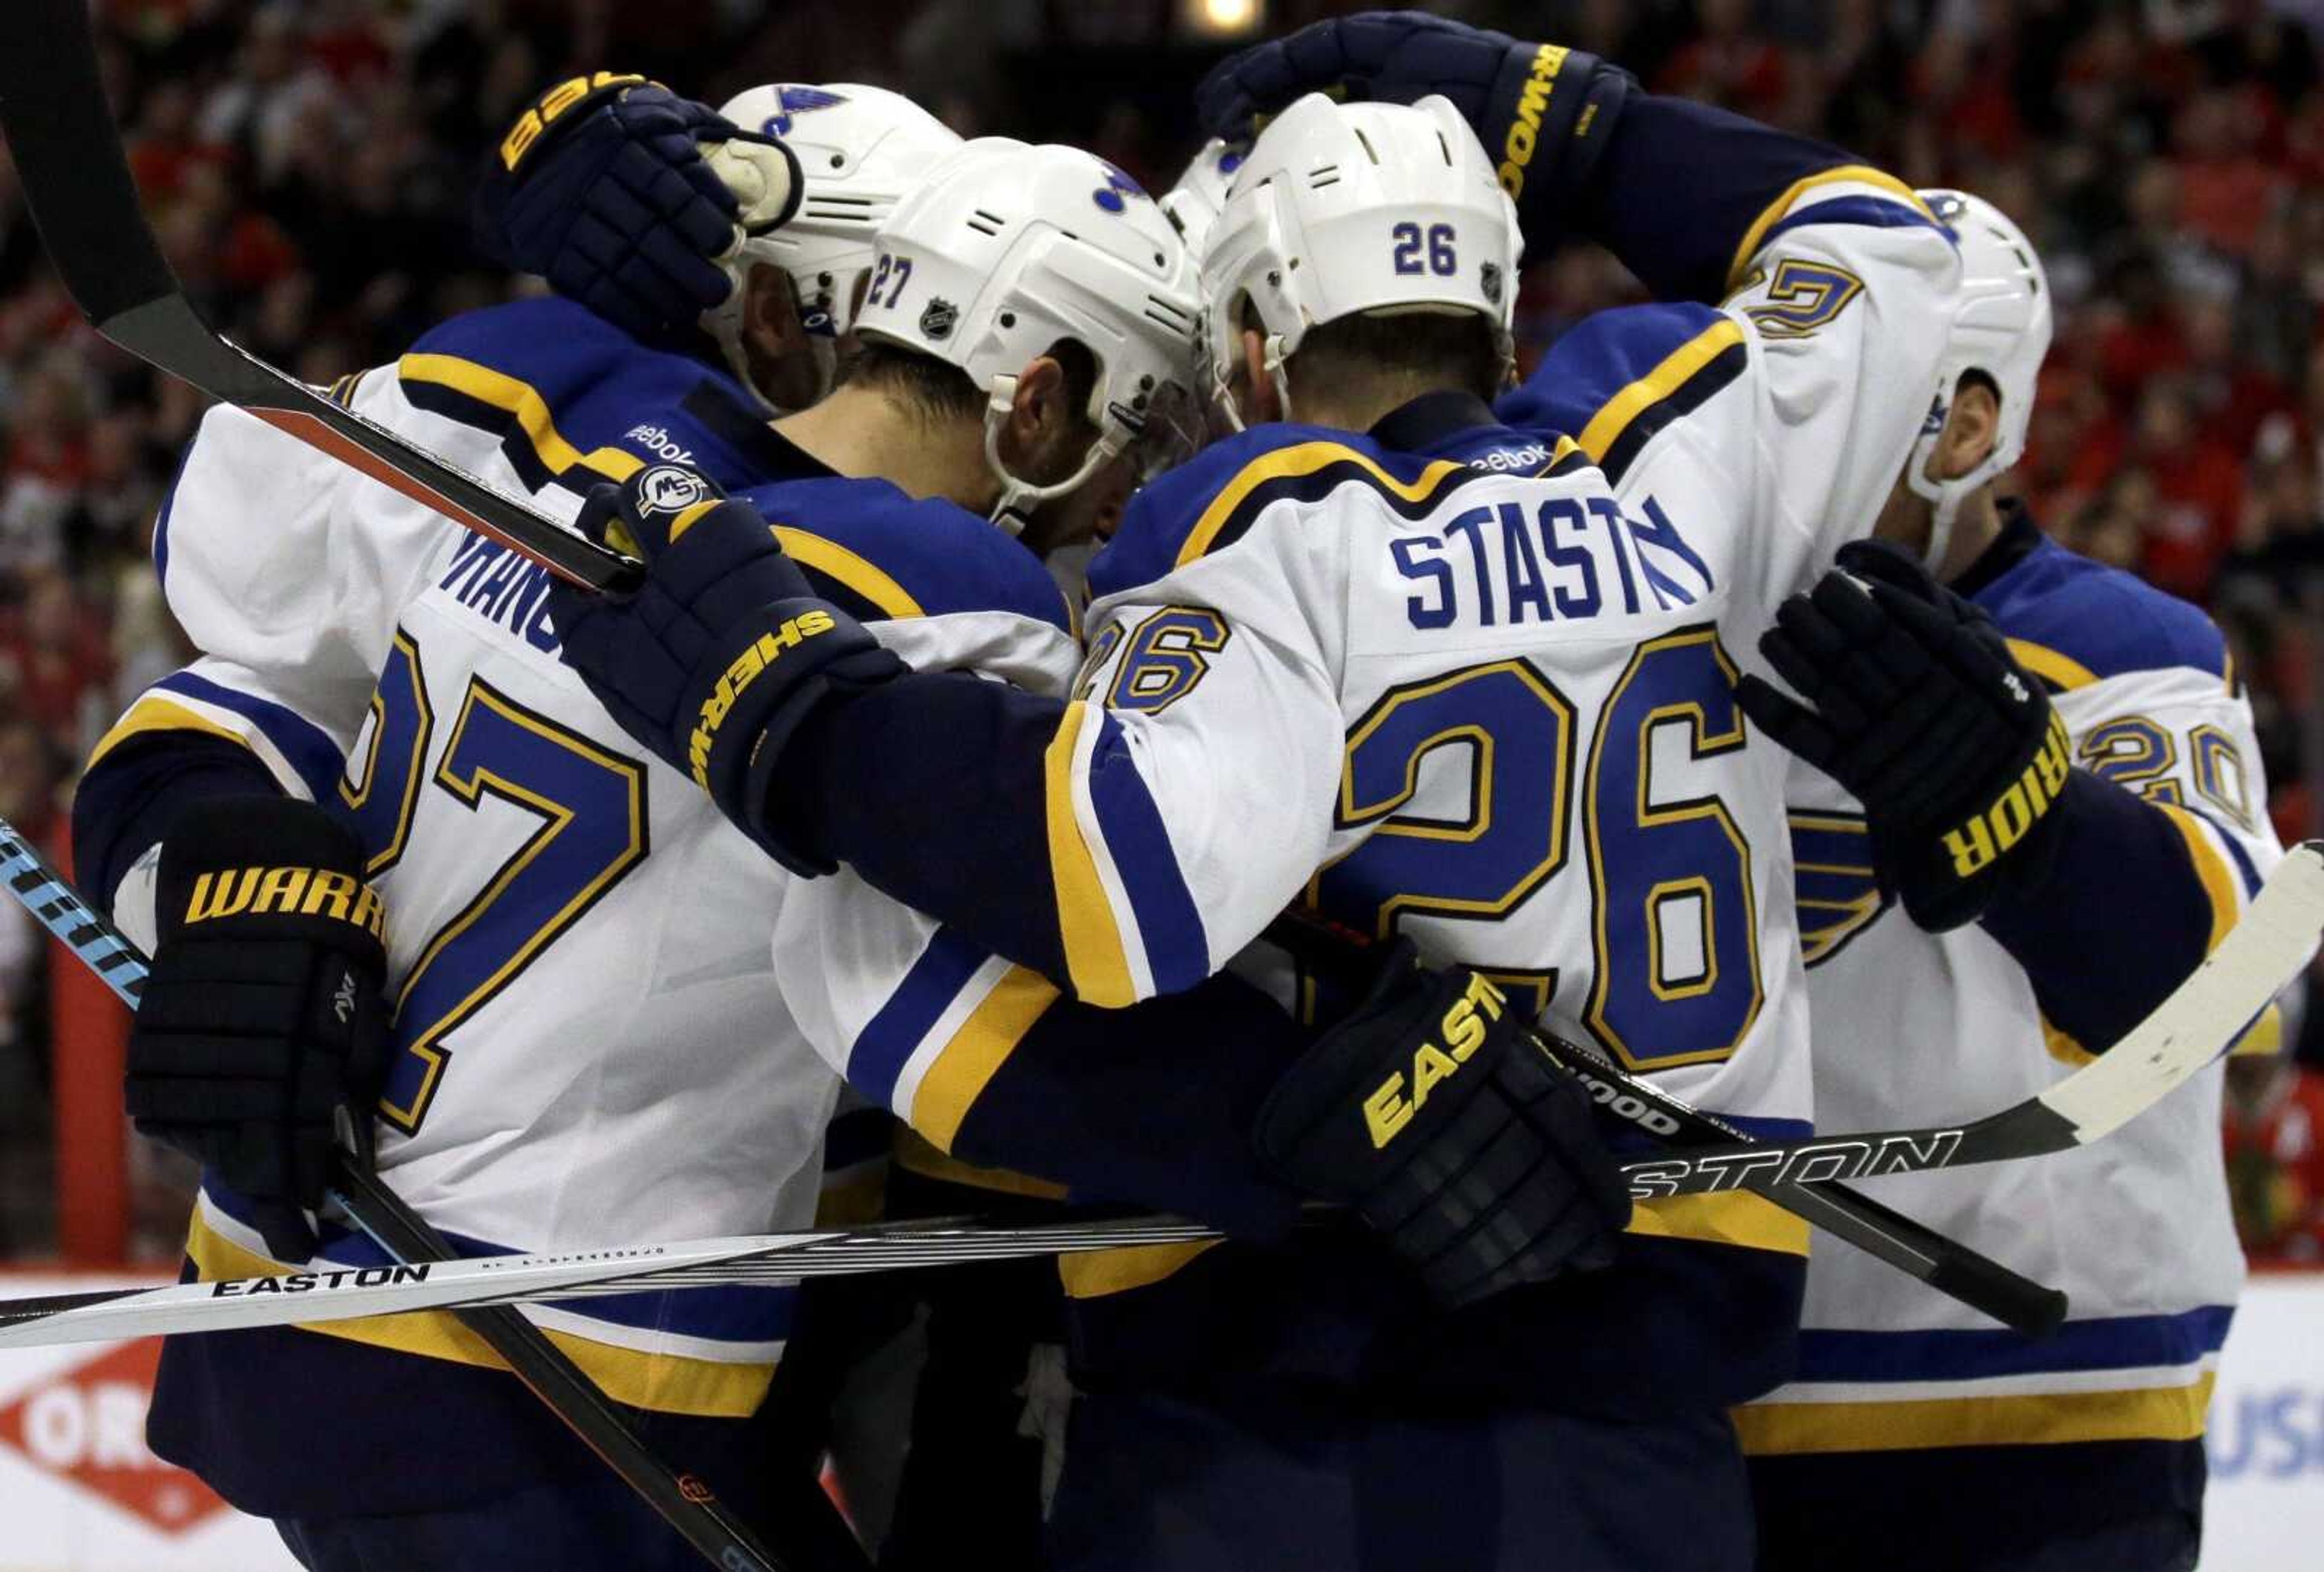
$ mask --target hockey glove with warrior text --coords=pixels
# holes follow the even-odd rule
[[[1284,1073],[1259,1112],[1254,1136],[1262,1154],[1296,1188],[1353,1207],[1409,1262],[1441,1302],[1457,1308],[1508,1288],[1606,1266],[1632,1209],[1626,1185],[1597,1132],[1590,1094],[1525,1040],[1521,1018],[1490,981],[1465,968],[1424,966],[1408,940],[1388,946],[1368,996]]]
[[[1195,90],[1198,119],[1208,134],[1248,140],[1266,119],[1310,92],[1338,97],[1404,104],[1438,94],[1452,102],[1498,165],[1500,183],[1516,201],[1528,245],[1545,247],[1559,235],[1558,215],[1572,207],[1637,84],[1628,73],[1590,52],[1519,39],[1417,12],[1367,12],[1314,23],[1279,39],[1252,45],[1214,67]]]
[[[1840,549],[1837,564],[1809,593],[1787,599],[1759,648],[1771,665],[1807,702],[1803,706],[1755,675],[1742,678],[1737,695],[1747,714],[1775,741],[1833,777],[1864,804],[1880,877],[1922,929],[1938,932],[1972,921],[2005,892],[2041,880],[2055,850],[2055,804],[2070,769],[2065,731],[2039,680],[2018,666],[1998,628],[1982,609],[1935,582],[1913,557],[1884,542],[1860,540]]]
[[[347,1134],[367,1156],[373,1114],[384,1079],[388,1036],[383,905],[364,879],[364,856],[354,833],[317,806],[286,798],[233,796],[202,800],[178,815],[162,844],[157,894],[158,945],[129,1040],[125,1103],[138,1130],[198,1159],[217,1180],[248,1204],[273,1256],[290,1263],[309,1260],[316,1243],[306,1212],[318,1205]]]
[[[602,72],[558,84],[523,111],[499,146],[475,194],[472,220],[480,248],[503,265],[543,275],[558,292],[642,340],[665,343],[686,338],[701,315],[725,300],[734,282],[719,261],[745,234],[761,234],[788,219],[801,190],[796,157],[777,141],[743,131],[714,111],[637,76]]]
[[[663,464],[592,492],[578,520],[585,533],[645,559],[648,574],[633,596],[601,596],[557,583],[549,602],[564,661],[576,670],[624,731],[705,790],[723,812],[788,871],[805,875],[829,873],[833,865],[784,844],[767,821],[764,807],[785,741],[823,700],[868,688],[909,671],[848,614],[817,596],[798,567],[786,556],[766,520],[748,503],[728,500],[700,475]]]

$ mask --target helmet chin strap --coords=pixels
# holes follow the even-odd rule
[[[1269,334],[1263,341],[1262,366],[1277,393],[1279,405],[1278,421],[1291,421],[1291,399],[1286,367],[1287,357],[1281,334]],[[1218,376],[1214,362],[1212,401],[1232,430],[1240,433],[1249,427],[1233,395],[1231,377]]]
[[[1013,409],[1019,377],[1006,374],[993,376],[984,420],[983,453],[988,468],[1002,488],[989,515],[991,522],[1012,537],[1021,534],[1032,509],[1041,504],[1068,495],[1088,482],[1102,467],[1123,449],[1129,436],[1110,421],[1074,473],[1061,481],[1043,485],[1023,480],[1011,473],[1000,453],[1000,436]]]

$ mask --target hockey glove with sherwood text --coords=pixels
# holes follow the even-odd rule
[[[776,228],[794,212],[802,189],[796,157],[777,141],[744,131],[712,110],[637,76],[602,72],[559,83],[522,111],[497,149],[475,193],[471,219],[479,247],[503,265],[544,276],[556,291],[643,341],[685,342],[703,312],[724,302],[736,282],[720,261],[743,236]]]
[[[1285,1072],[1259,1112],[1254,1138],[1264,1158],[1296,1188],[1355,1208],[1448,1308],[1468,1304],[1510,1287],[1606,1266],[1632,1211],[1626,1184],[1597,1131],[1591,1099],[1579,1081],[1557,1069],[1525,1039],[1522,1018],[1492,983],[1467,968],[1425,966],[1408,939],[1387,946],[1369,994]]]
[[[833,865],[784,844],[763,810],[785,742],[817,704],[905,675],[910,670],[842,609],[818,597],[798,565],[787,558],[766,520],[747,502],[728,500],[703,476],[677,466],[659,465],[590,493],[577,522],[586,534],[645,560],[648,574],[632,596],[598,595],[556,581],[549,602],[561,654],[626,733],[706,791],[724,815],[789,872],[807,876],[832,872]]]
[[[388,1036],[383,903],[364,880],[364,856],[354,832],[318,807],[286,797],[230,796],[201,800],[178,815],[161,846],[157,892],[158,945],[128,1042],[125,1105],[138,1130],[193,1157],[248,1205],[273,1257],[303,1263],[316,1249],[307,1213],[316,1207],[348,1142],[368,1157],[373,1116],[384,1080]]]
[[[1316,22],[1284,37],[1250,46],[1213,68],[1195,90],[1197,117],[1208,135],[1250,139],[1270,116],[1311,92],[1335,97],[1409,105],[1433,94],[1445,97],[1467,121],[1499,167],[1499,181],[1516,202],[1529,247],[1547,247],[1560,234],[1559,216],[1572,207],[1637,84],[1628,72],[1587,51],[1518,39],[1415,11],[1375,11]]]
[[[2039,680],[2021,669],[1990,615],[1935,581],[1914,558],[1884,541],[1858,541],[1840,549],[1836,566],[1808,593],[1786,599],[1759,650],[1805,704],[1753,675],[1741,679],[1737,698],[1749,717],[1780,744],[1831,775],[1864,804],[1878,875],[1923,929],[1940,932],[1974,920],[2001,894],[2041,880],[2056,851],[2056,800],[2070,769],[2065,730]]]

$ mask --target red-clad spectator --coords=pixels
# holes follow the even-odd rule
[[[2291,391],[2261,363],[2236,356],[2234,307],[2229,301],[2204,298],[2185,303],[2181,313],[2187,355],[2182,381],[2204,436],[2236,454],[2247,453],[2264,419],[2291,408]]]
[[[100,618],[83,604],[69,578],[59,569],[39,568],[23,575],[24,603],[0,631],[0,691],[9,695],[16,711],[78,754],[84,698],[103,691],[112,674],[111,649]]]
[[[2215,567],[2226,551],[2242,505],[2243,476],[2239,455],[2200,429],[2184,386],[2175,379],[2162,376],[2150,383],[2141,399],[2132,430],[2131,447],[2139,463],[2152,473],[2160,506],[2149,527],[2143,570],[2155,584],[2185,598],[2200,600]]]
[[[2198,94],[2182,105],[2175,117],[2173,130],[2179,191],[2178,217],[2184,229],[2227,254],[2240,256],[2249,252],[2257,226],[2277,209],[2290,185],[2282,171],[2257,156],[2254,148],[2265,126],[2252,99],[2231,92],[2215,91]]]
[[[2287,1054],[2232,1059],[2228,1063],[2223,1133],[2231,1198],[2246,1252],[2257,1258],[2310,1262],[2324,1260],[2324,1075],[2295,1063]]]
[[[1698,35],[1674,53],[1654,84],[1657,91],[1682,95],[1726,106],[1755,118],[1781,121],[1793,88],[1791,66],[1781,50],[1751,27],[1751,0],[1697,0]]]

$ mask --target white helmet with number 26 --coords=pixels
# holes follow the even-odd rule
[[[1267,125],[1235,171],[1201,261],[1213,393],[1231,420],[1240,421],[1225,389],[1240,359],[1247,310],[1265,337],[1265,364],[1290,419],[1283,363],[1313,328],[1353,315],[1417,312],[1481,315],[1490,323],[1507,364],[1520,245],[1514,205],[1498,182],[1494,164],[1454,106],[1434,95],[1412,105],[1340,104],[1314,93],[1294,103]]]
[[[984,454],[1002,490],[992,517],[1013,532],[1032,505],[1075,490],[1114,456],[1184,437],[1193,411],[1198,300],[1194,265],[1172,225],[1130,176],[1085,151],[993,137],[967,142],[902,202],[878,234],[876,258],[856,328],[956,365],[988,396]],[[1022,369],[1064,338],[1077,341],[1094,356],[1097,375],[1085,412],[1100,435],[1078,471],[1061,482],[1038,485],[1009,472],[998,448]]]

